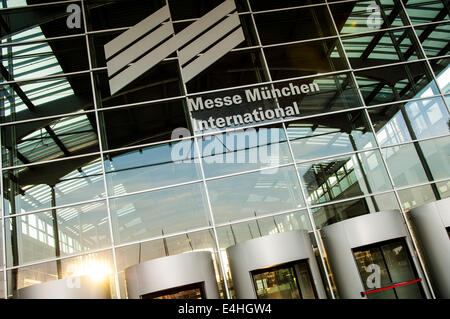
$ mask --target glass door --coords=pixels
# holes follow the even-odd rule
[[[253,278],[254,286],[258,299],[315,299],[316,295],[311,275],[307,261],[300,262],[290,263],[269,268],[256,270],[251,273]]]
[[[141,296],[141,299],[204,299],[204,295],[203,282],[202,283],[198,283],[170,289],[144,295]]]
[[[419,278],[412,264],[408,249],[403,239],[396,240],[379,243],[354,249],[353,254],[366,292],[361,293],[371,299],[419,299],[424,298],[423,290],[419,282],[413,282]]]

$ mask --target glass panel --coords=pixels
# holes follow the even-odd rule
[[[425,159],[429,167],[434,180],[444,179],[450,177],[450,137],[442,137],[444,138],[435,139],[419,142],[420,147],[422,148]]]
[[[390,31],[381,31],[374,33],[366,34],[354,37],[346,37],[342,39],[344,47],[352,67],[356,69],[360,68],[369,67],[398,62],[402,62],[414,60],[422,58],[414,37],[412,29],[406,29]]]
[[[49,3],[52,1],[38,1],[48,3],[44,6],[36,6],[37,1],[17,0],[2,1],[0,8],[24,7],[33,4],[34,6],[26,8],[20,8],[0,11],[0,17],[3,22],[1,32],[2,41],[12,43],[10,42],[26,41],[37,37],[46,38],[79,34],[84,32],[83,19],[81,7],[81,2],[77,1],[54,4]],[[80,20],[79,24],[74,24],[75,20],[69,16],[73,12],[73,8],[68,12],[68,5],[77,5],[79,10],[75,11],[79,14]],[[70,21],[69,28],[67,22]]]
[[[450,59],[448,58],[443,58],[441,59],[436,59],[430,60],[430,63],[436,76],[438,85],[444,95],[450,93]]]
[[[405,244],[400,243],[391,243],[381,246],[382,251],[393,282],[406,282],[417,278],[412,266],[408,251]],[[422,297],[421,291],[419,283],[416,283],[394,288],[399,300],[400,299],[416,299]]]
[[[424,62],[410,63],[355,72],[356,78],[367,106],[407,99],[428,97],[439,94],[435,83],[432,76]]]
[[[311,118],[287,123],[287,133],[290,140],[293,152],[296,160],[301,161],[349,152],[376,146],[374,138],[364,112],[360,111],[354,112],[350,112]]]
[[[98,144],[97,129],[94,113],[88,113],[77,116],[74,116],[30,122],[6,126],[1,127],[2,139],[2,151],[7,154],[3,158],[3,167],[40,162],[49,160],[66,158],[91,153],[99,152]]]
[[[243,171],[276,166],[293,162],[283,129],[280,125],[272,127],[266,127],[228,133],[204,137],[198,142],[201,149],[203,159],[203,166],[206,177],[210,177],[230,174]]]
[[[256,26],[258,30],[261,41],[263,45],[278,43],[292,42],[302,40],[313,39],[323,37],[331,36],[336,34],[326,6],[318,6],[301,9],[296,9],[273,12],[258,14],[254,14]]]
[[[419,146],[415,144],[408,144],[381,149],[384,159],[385,159],[394,182],[395,186],[399,187],[429,182],[428,179],[420,159],[417,152],[422,152]]]
[[[124,270],[129,267],[149,260],[167,256],[179,254],[192,251],[206,251],[210,252],[212,257],[217,281],[219,284],[219,288],[222,298],[224,293],[223,285],[223,279],[220,270],[213,232],[211,229],[206,231],[195,232],[177,236],[164,238],[159,240],[145,242],[128,246],[117,248],[116,251],[118,270],[119,282],[122,298],[126,297],[126,286]]]
[[[402,13],[401,5],[397,2],[390,0],[385,0],[381,1],[363,1],[347,2],[332,4],[330,6],[336,25],[341,35],[377,30],[392,27],[399,27],[407,24],[407,20]]]
[[[315,41],[266,48],[264,49],[272,79],[276,80],[280,79],[312,75],[336,71],[344,70],[348,68],[343,54],[337,38]]]
[[[132,150],[111,153],[106,156],[105,166],[106,178],[108,185],[108,191],[110,195],[120,195],[137,191],[202,179],[198,164],[198,160],[192,140],[184,140],[178,142],[161,144]]]
[[[118,28],[131,27],[152,14],[162,7],[166,2],[162,0],[151,1],[133,0],[128,0],[125,2],[121,0],[106,0],[102,1],[89,1],[86,6],[87,12],[88,30],[98,30]],[[103,18],[108,16],[108,19]]]
[[[365,290],[368,291],[410,281],[417,279],[417,275],[411,263],[409,251],[403,240],[396,240],[385,243],[380,243],[372,245],[368,247],[361,247],[353,250],[354,257],[356,261]],[[402,286],[367,294],[368,299],[419,299],[424,297],[419,283],[414,283]]]
[[[219,244],[222,250],[234,245],[245,241],[263,236],[294,230],[312,230],[308,217],[307,211],[303,210],[297,212],[256,219],[248,222],[236,223],[226,226],[218,228],[217,235],[218,233]]]
[[[440,195],[441,198],[445,198],[450,197],[450,181],[444,181],[446,182],[436,183],[436,186]]]
[[[394,193],[388,193],[386,194],[378,195],[344,202],[312,209],[312,213],[317,227],[319,229],[325,226],[344,220],[362,215],[379,211],[392,210],[400,210]]]
[[[436,0],[432,1],[426,0],[411,0],[403,3],[405,3],[406,10],[413,24],[418,24],[425,23],[447,19],[449,18],[448,11],[448,4],[446,10],[444,2],[447,0]]]
[[[373,125],[375,129],[378,141],[382,146],[406,142],[415,139],[419,139],[448,134],[450,130],[448,123],[450,118],[448,110],[442,98],[438,98],[427,99],[403,103],[388,105],[377,108],[370,108],[369,112]]]
[[[56,75],[66,73],[89,70],[87,55],[86,41],[84,37],[73,37],[69,39],[64,39],[48,41],[43,41],[45,38],[42,33],[35,33],[26,38],[32,43],[23,43],[0,48],[2,59],[2,76],[0,81],[18,81]]]
[[[111,93],[107,71],[94,72],[94,77],[97,97],[97,104],[99,108],[104,108],[121,105],[151,101],[166,98],[181,96],[182,92],[181,90],[182,84],[181,78],[178,71],[179,67],[177,61],[163,61],[128,85],[113,95]]]
[[[422,186],[400,190],[398,192],[403,207],[405,211],[409,211],[413,208],[420,206],[424,204],[432,202],[436,200],[436,198],[433,192],[431,185]]]
[[[295,270],[297,274],[298,278],[299,285],[302,296],[302,299],[316,299],[315,291],[312,280],[310,271],[307,263],[306,262],[302,262],[295,265]]]
[[[234,220],[248,217],[261,216],[267,214],[300,208],[304,205],[302,200],[297,177],[293,166],[271,169],[258,172],[213,180],[207,182],[212,208],[215,218],[216,223],[225,223]]]
[[[312,205],[330,201],[336,200],[388,190],[392,188],[386,171],[382,162],[380,154],[376,151],[371,151],[352,155],[301,164],[298,165],[299,173],[303,181],[308,200]]]
[[[99,120],[103,128],[103,137],[102,135],[103,148],[108,150],[140,145],[141,144],[152,143],[171,140],[175,129],[189,127],[186,116],[184,104],[184,100],[175,100],[165,102],[135,107],[130,107],[104,111],[99,114]],[[186,129],[187,135],[192,134]]]
[[[358,107],[362,105],[358,92],[350,74],[338,74],[340,75],[324,76],[300,80],[287,81],[274,84],[274,88],[283,91],[289,89],[293,94],[279,97],[278,99],[280,106],[284,107],[288,105],[298,105],[300,113],[300,115],[295,114],[291,117],[299,117],[311,115],[321,115],[325,113],[330,112],[354,108]]]
[[[450,52],[450,48],[448,45],[448,39],[450,35],[450,23],[444,24],[433,24],[422,27],[416,27],[415,29],[423,48],[425,52],[428,57],[433,57],[446,55]]]
[[[71,113],[92,110],[93,108],[92,88],[89,74],[80,74],[78,75],[61,77],[43,80],[27,81],[9,84],[10,85],[0,85],[0,123],[6,123],[16,121],[30,120],[44,117],[61,115]]]
[[[94,253],[76,257],[29,266],[11,270],[8,271],[8,294],[12,295],[14,290],[42,283],[74,276],[88,275],[92,280],[99,281],[104,281],[110,288],[112,299],[116,296],[113,271],[114,268],[113,263],[112,252],[109,250],[99,253]]]
[[[8,226],[7,232],[8,266],[15,266],[41,260],[70,255],[83,252],[104,248],[111,244],[108,220],[105,202],[94,203],[48,211],[41,213],[24,215],[7,219],[6,221]]]
[[[103,198],[105,194],[101,162],[94,156],[73,159],[31,166],[30,167],[4,171],[3,184],[5,191],[4,202],[5,200],[5,214],[18,214],[30,211],[75,203],[90,200]]]
[[[230,85],[235,86],[264,82],[268,80],[263,69],[263,62],[260,50],[252,49],[247,49],[228,53],[218,60],[187,83],[186,82],[187,92],[192,93],[213,90],[229,87]]]
[[[204,189],[201,183],[182,186],[130,196],[123,197],[111,200],[111,209],[115,238],[116,243],[123,243],[160,236],[166,234],[179,232],[206,226],[210,224]]]

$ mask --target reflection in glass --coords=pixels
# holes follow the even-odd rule
[[[428,179],[416,149],[415,144],[406,144],[404,145],[381,149],[383,156],[387,164],[395,185],[398,187],[424,183],[428,182]]]
[[[311,75],[336,71],[344,70],[348,68],[341,48],[337,38],[325,40],[319,40],[303,43],[299,43],[265,48],[264,50],[271,75],[274,80]]]
[[[421,100],[404,103],[400,103],[369,109],[369,114],[373,124],[379,144],[382,146],[406,142],[413,140],[448,134],[450,130],[448,123],[450,119],[449,111],[441,97]]]
[[[263,45],[278,43],[283,43],[317,38],[331,36],[335,35],[334,28],[326,6],[313,7],[287,10],[267,13],[255,14],[255,21],[262,44]]]
[[[395,240],[393,241],[375,244],[368,247],[361,247],[353,250],[354,257],[358,267],[363,285],[366,291],[387,287],[400,283],[411,281],[417,279],[417,275],[412,265],[411,258],[404,240]],[[424,298],[423,292],[419,282],[368,294],[366,295],[370,299],[419,299]]]
[[[238,243],[268,235],[294,230],[312,230],[307,211],[303,210],[297,212],[256,219],[253,221],[237,223],[222,227],[218,229],[218,234],[219,244],[221,248],[225,249]]]
[[[54,78],[45,80],[29,81],[4,85],[0,85],[0,107],[0,123],[6,123],[17,121],[30,120],[50,116],[54,116],[83,111],[87,111],[93,109],[92,88],[90,82],[90,78],[88,74],[78,74],[78,75]]]
[[[203,158],[203,166],[206,177],[219,176],[243,171],[275,166],[284,164],[291,163],[292,159],[289,150],[283,128],[279,125],[271,127],[264,127],[208,136],[202,138],[199,144]]]
[[[228,53],[202,72],[186,84],[187,90],[190,93],[212,90],[229,87],[230,85],[235,86],[250,84],[264,82],[268,80],[263,69],[263,64],[261,55],[259,50],[251,49]]]
[[[438,85],[444,95],[450,93],[450,58],[443,58],[441,59],[436,59],[430,60],[430,63],[436,76]]]
[[[359,199],[347,201],[335,204],[323,206],[321,207],[312,209],[312,212],[317,229],[328,225],[351,218],[370,213],[374,213],[379,211],[392,210],[400,210],[394,193],[387,193],[385,194],[377,195]]]
[[[30,211],[57,206],[72,204],[79,202],[103,198],[105,194],[101,163],[97,156],[88,156],[51,163],[47,163],[26,168],[5,171],[3,177],[3,186],[5,190],[4,200],[5,214],[17,214]]]
[[[449,4],[445,4],[446,0],[436,0],[432,1],[426,0],[415,0],[411,1],[405,1],[404,3],[406,10],[407,14],[408,14],[412,24],[419,24],[437,21],[447,19],[449,18],[448,5]]]
[[[120,195],[137,191],[201,179],[201,176],[198,165],[198,160],[192,140],[183,140],[178,142],[156,145],[132,150],[113,153],[108,154],[105,164],[106,179],[108,183],[108,191],[110,195]]]
[[[16,269],[9,270],[7,274],[8,278],[8,295],[12,296],[14,290],[68,277],[85,275],[89,276],[92,280],[109,282],[112,298],[116,297],[115,287],[114,283],[112,251],[108,250],[98,253],[93,253],[75,257],[28,266]]]
[[[290,96],[285,96],[278,98],[280,106],[293,105],[295,101],[298,105],[300,110],[300,116],[315,115],[320,115],[324,113],[354,108],[362,106],[362,102],[352,78],[350,74],[345,73],[331,76],[322,76],[313,78],[275,83],[274,88],[282,90],[285,87],[296,86],[302,88],[305,84],[309,88],[306,94],[298,94]]]
[[[398,62],[404,62],[418,59],[422,57],[415,40],[412,29],[406,29],[391,31],[380,31],[376,33],[372,33],[351,37],[347,37],[343,38],[343,45],[352,67],[356,69],[358,68],[369,67]]]
[[[391,187],[387,173],[383,165],[380,154],[376,150],[338,158],[323,160],[317,162],[298,164],[299,173],[304,183],[305,191],[311,204],[317,204],[362,195],[389,190]]]
[[[398,2],[390,0],[378,1],[373,0],[371,1],[351,1],[329,5],[338,30],[340,30],[340,34],[350,34],[370,31],[402,26],[407,24],[406,18],[402,13],[401,5]],[[376,11],[377,8],[380,13],[373,15]]]
[[[414,62],[412,63],[402,64],[393,66],[364,70],[355,72],[356,78],[362,94],[367,105],[373,105],[414,98],[424,98],[439,94],[436,84],[427,66],[424,62]]]
[[[186,116],[184,105],[181,100],[174,100],[155,104],[151,104],[134,107],[129,107],[103,111],[99,115],[103,131],[102,141],[104,150],[108,150],[140,145],[143,144],[170,140],[175,129],[180,128],[190,128]]]
[[[46,259],[70,255],[77,253],[104,248],[111,244],[107,212],[105,202],[99,202],[47,211],[42,213],[30,214],[20,216],[7,219],[6,221],[9,226],[7,230],[8,266],[14,266]]]
[[[426,140],[418,143],[423,151],[425,159],[435,180],[444,179],[448,178],[450,175],[450,137],[442,137],[442,138]]]
[[[437,201],[431,185],[422,186],[411,188],[400,190],[398,192],[402,206],[405,211],[408,211],[414,208],[430,202]]]
[[[202,183],[195,183],[151,192],[123,197],[111,200],[111,210],[113,222],[115,239],[116,243],[124,243],[132,241],[150,238],[205,226],[209,226],[209,214],[207,210],[206,197]]]
[[[303,207],[303,201],[299,187],[297,177],[294,169],[291,165],[287,167],[276,168],[263,171],[214,180],[208,181],[207,184],[211,202],[212,209],[215,216],[216,223],[223,223],[238,219],[263,215]]]
[[[450,32],[450,23],[442,24],[432,24],[422,27],[416,27],[415,30],[419,38],[422,43],[423,48],[426,54],[429,58],[446,55],[449,53],[450,49],[448,45],[448,36]]]
[[[51,119],[6,126],[2,127],[2,151],[7,156],[3,156],[3,167],[39,162],[96,152],[98,151],[98,143],[97,128],[95,123],[94,114],[89,113],[77,116],[70,116],[57,119]]]
[[[301,161],[354,151],[375,146],[375,142],[364,113],[360,111],[341,113],[332,115],[317,117],[287,123],[287,133],[290,140],[294,155],[297,161]]]

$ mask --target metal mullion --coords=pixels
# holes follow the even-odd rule
[[[393,178],[385,160],[382,155],[381,148],[377,139],[375,137],[375,142],[379,151],[382,162],[387,174],[389,179],[402,215],[405,223],[414,249],[418,252],[417,257],[419,263],[420,264],[416,266],[426,279],[427,285],[423,287],[428,289],[431,294],[432,298],[436,298],[423,261],[422,256],[419,252],[418,245],[414,236],[413,235],[412,229],[402,205],[398,192],[395,188],[395,184]],[[364,106],[366,105],[355,76],[353,70],[351,73],[361,100]],[[374,135],[375,130],[372,121],[368,112],[367,107],[365,109],[367,120]],[[344,53],[345,58],[349,64],[349,59],[345,51]],[[331,15],[331,11],[327,0],[327,6]],[[338,29],[333,19],[333,24],[336,30]],[[342,46],[342,40],[338,34],[339,41]],[[405,12],[406,11],[402,2],[402,7]],[[410,19],[408,23],[411,23]]]
[[[313,230],[313,234],[316,241],[317,246],[322,264],[323,269],[326,276],[328,287],[333,300],[336,298],[333,289],[330,279],[330,275],[327,268],[325,264],[324,257],[322,249],[322,243],[319,239],[318,231],[313,218],[312,213],[309,207],[309,203],[304,190],[302,180],[299,174],[294,155],[289,139],[285,123],[281,121],[283,128],[284,134],[285,134],[290,154],[292,158],[294,167],[301,192],[311,226]],[[263,49],[261,47],[261,53],[263,61],[271,87],[273,88],[273,83],[266,57]],[[261,45],[261,41],[258,30],[257,31],[254,15],[250,9],[252,20],[256,33],[258,43]],[[276,102],[278,109],[280,106],[276,98]],[[247,3],[250,8],[250,1],[248,0]]]
[[[103,181],[105,192],[106,204],[109,227],[111,246],[112,244],[112,252],[114,272],[115,286],[117,298],[121,300],[121,295],[118,274],[117,261],[112,223],[110,204],[108,193],[108,186],[106,180],[106,172],[105,167],[101,133],[100,122],[97,103],[94,77],[93,72],[89,72],[90,76],[93,99],[95,119],[97,127],[97,138],[99,145],[100,154],[100,158],[102,170]],[[92,69],[91,49],[88,36],[86,33],[85,37],[87,49],[88,61],[89,65],[89,69]],[[85,4],[85,0],[81,0],[82,11],[83,15],[83,22],[85,30],[87,30],[87,22]]]

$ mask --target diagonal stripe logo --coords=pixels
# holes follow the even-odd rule
[[[180,63],[183,82],[187,83],[201,72],[210,66],[245,40],[234,0],[227,0],[178,33],[174,33],[169,7],[165,6],[106,44],[104,48],[107,61],[107,66],[111,95],[116,93],[151,69],[174,52],[177,51],[179,63]]]

